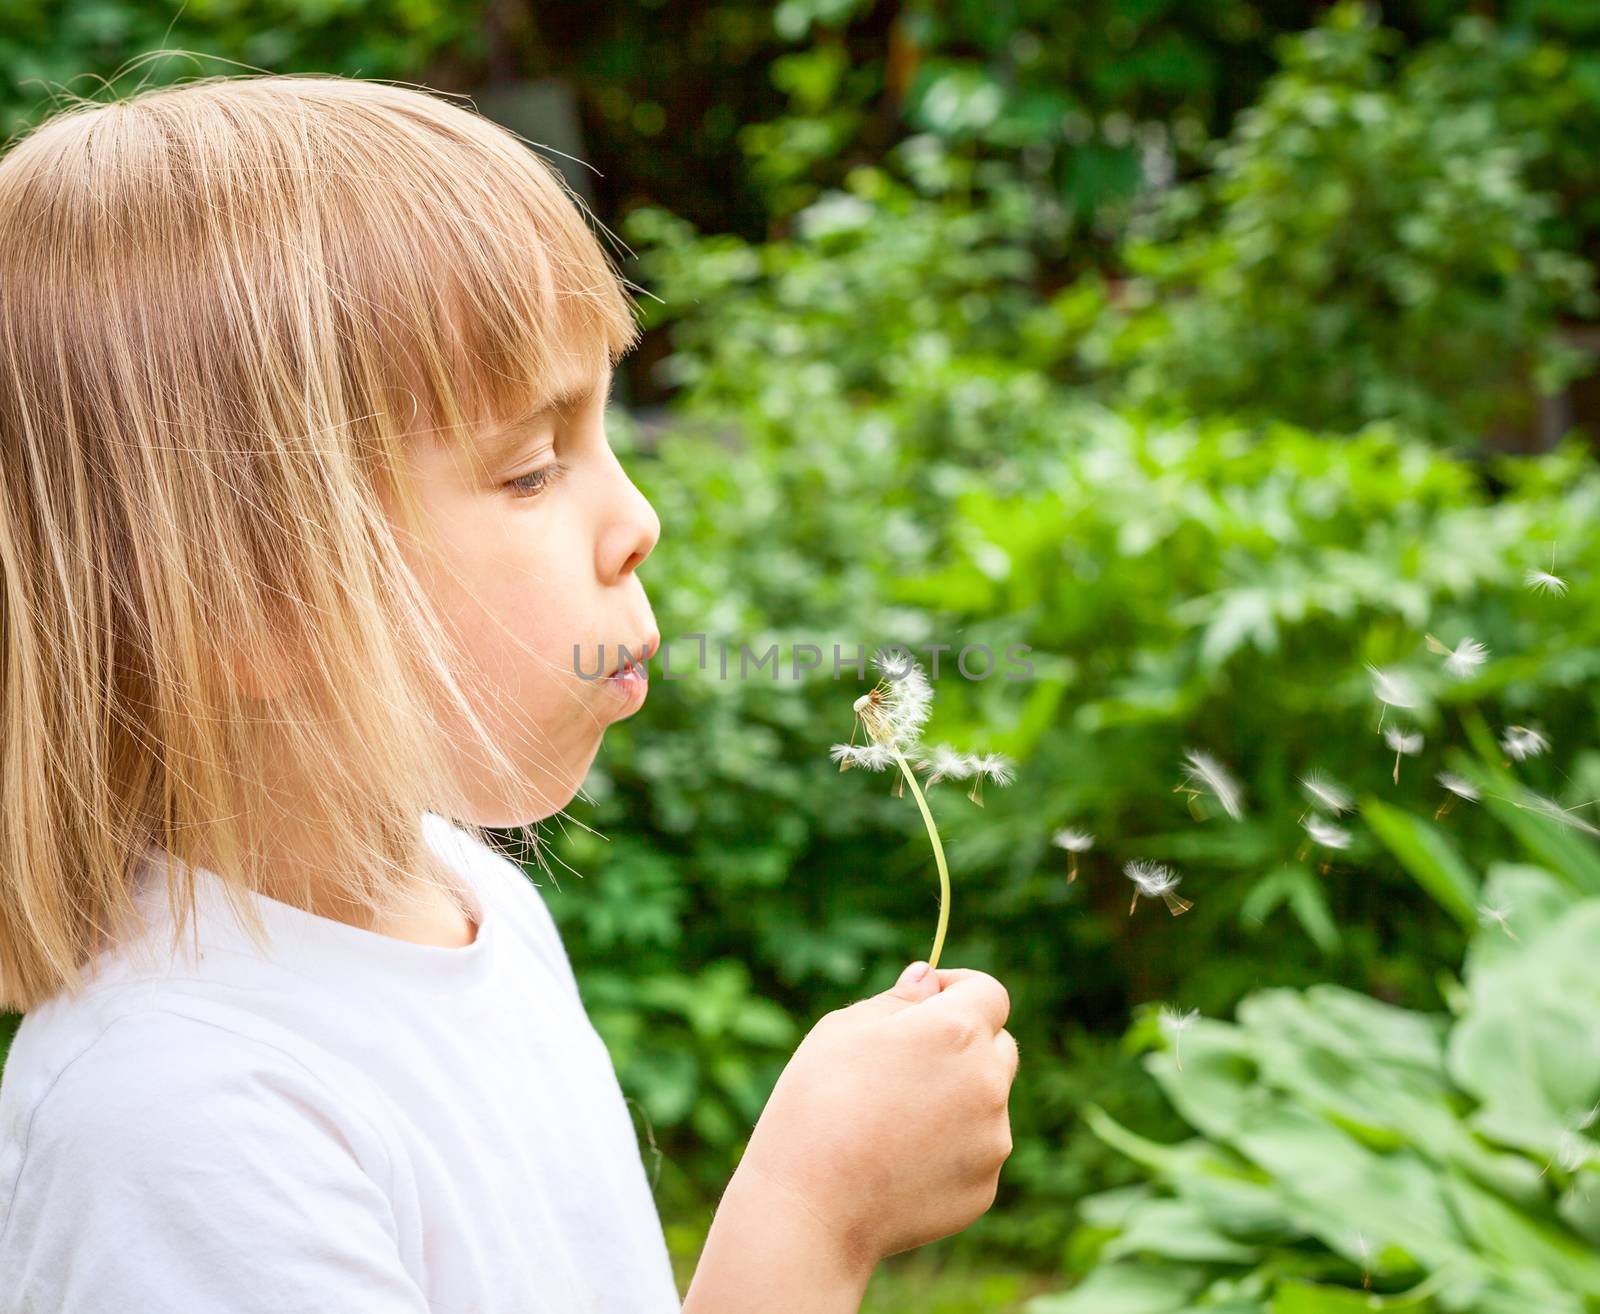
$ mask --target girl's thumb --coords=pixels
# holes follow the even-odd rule
[[[913,1002],[927,997],[938,992],[938,982],[936,973],[932,971],[926,961],[919,961],[911,964],[903,971],[895,985],[888,993],[894,996]]]

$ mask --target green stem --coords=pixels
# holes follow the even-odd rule
[[[911,768],[903,754],[891,742],[890,747],[912,789],[913,794],[925,822],[933,849],[940,879],[940,908],[937,930],[929,960],[930,970],[936,969],[947,929],[950,897],[950,884],[946,861],[939,835],[925,799]]]

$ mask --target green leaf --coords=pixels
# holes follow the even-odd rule
[[[1369,1292],[1297,1282],[1287,1282],[1276,1290],[1270,1314],[1430,1314],[1436,1307],[1426,1295],[1415,1297],[1403,1294],[1395,1297],[1376,1296]]]
[[[1190,1299],[1204,1284],[1204,1274],[1200,1269],[1121,1263],[1096,1268],[1078,1287],[1067,1293],[1037,1297],[1024,1305],[1024,1314],[1172,1314],[1185,1309]]]
[[[1480,894],[1478,876],[1460,856],[1441,830],[1428,821],[1367,795],[1361,802],[1361,810],[1372,830],[1432,898],[1467,928],[1477,928]]]

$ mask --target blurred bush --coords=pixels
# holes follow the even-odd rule
[[[314,0],[189,0],[185,4],[160,5],[122,0],[6,0],[0,25],[0,144],[46,111],[62,87],[87,98],[103,88],[99,81],[130,65],[127,81],[114,84],[119,95],[142,80],[160,83],[202,75],[253,70],[228,66],[233,61],[271,72],[317,71],[371,78],[398,78],[418,70],[444,49],[469,54],[482,51],[481,5],[452,0],[384,0],[356,5]],[[174,47],[217,59],[159,54]]]
[[[1580,211],[1540,185],[1578,124],[1554,124],[1534,107],[1570,106],[1591,138],[1600,109],[1593,68],[1563,59],[1552,47],[1508,40],[1482,20],[1463,21],[1450,37],[1395,58],[1400,34],[1379,26],[1364,5],[1346,2],[1314,30],[1283,44],[1284,62],[1196,183],[1176,189],[1135,229],[1122,254],[1132,276],[1110,296],[1116,311],[1098,324],[1085,351],[1096,366],[1109,367],[1126,396],[1183,414],[1225,411],[1343,430],[1383,418],[1456,444],[1512,422],[1528,426],[1537,391],[1553,392],[1594,363],[1557,336],[1558,318],[1595,312],[1594,270],[1570,248]]]
[[[569,833],[555,850],[586,877],[582,891],[546,892],[585,982],[607,999],[604,1026],[663,1152],[665,1189],[712,1192],[734,1164],[747,1124],[717,1064],[736,1054],[763,1081],[783,1060],[776,1026],[751,1041],[725,1024],[711,1042],[660,1006],[630,1004],[626,979],[677,975],[684,993],[731,958],[747,965],[749,994],[776,1002],[799,1032],[825,1010],[885,986],[930,944],[938,889],[914,808],[881,778],[837,773],[826,748],[849,737],[859,682],[847,667],[833,678],[831,645],[946,644],[929,738],[1017,756],[1022,778],[977,809],[947,785],[931,791],[954,873],[949,961],[993,971],[1008,983],[1028,1074],[1012,1104],[1017,1146],[1001,1206],[970,1237],[1053,1260],[1077,1191],[1126,1172],[1091,1142],[1073,1140],[1067,1173],[1052,1153],[1086,1087],[1099,1086],[1116,1113],[1150,1106],[1115,1039],[1131,1005],[1156,998],[1222,1012],[1254,987],[1335,978],[1410,1006],[1436,1005],[1436,973],[1458,954],[1463,930],[1422,898],[1377,835],[1358,825],[1348,853],[1308,853],[1297,776],[1316,768],[1426,812],[1443,803],[1435,745],[1459,736],[1464,715],[1565,727],[1594,724],[1600,617],[1590,585],[1600,514],[1600,470],[1578,443],[1539,459],[1481,464],[1388,425],[1342,434],[1219,416],[1182,422],[1100,402],[1070,380],[1083,325],[1071,297],[1042,298],[1033,287],[1024,194],[998,191],[982,208],[916,194],[883,171],[860,169],[842,191],[797,214],[794,239],[755,245],[640,210],[627,227],[673,345],[662,366],[680,393],[663,429],[614,417],[613,439],[666,525],[647,577],[669,650],[645,716],[616,728],[590,781],[594,826],[626,840]],[[1412,719],[1430,744],[1393,782],[1365,663],[1409,672],[1423,693]],[[1242,777],[1248,814],[1197,822],[1174,791],[1188,746],[1214,750]],[[1175,862],[1196,908],[1177,922],[1147,905],[1130,921],[1120,863],[1135,856]],[[951,664],[961,645],[985,644],[997,655],[1030,644],[1034,679],[960,679]],[[1581,790],[1597,768],[1573,732],[1529,768],[1550,793]],[[1486,642],[1494,657],[1470,680],[1448,678],[1426,634]],[[1069,823],[1100,836],[1074,885],[1049,834]],[[1524,570],[1552,564],[1573,586],[1559,600],[1527,591]],[[1459,814],[1464,841],[1491,854],[1504,836],[1474,812]],[[758,654],[777,643],[781,663],[737,679],[739,644]],[[817,644],[830,659],[820,672],[791,670],[800,644]]]

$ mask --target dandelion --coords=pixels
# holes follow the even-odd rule
[[[1338,816],[1353,807],[1353,798],[1349,791],[1327,774],[1319,771],[1311,771],[1299,781],[1312,799]]]
[[[1567,581],[1553,573],[1555,565],[1555,549],[1552,545],[1550,572],[1533,567],[1526,571],[1524,578],[1525,586],[1535,592],[1559,597],[1566,595],[1568,588]]]
[[[1242,820],[1241,791],[1237,782],[1216,758],[1205,750],[1191,749],[1185,752],[1184,762],[1185,782],[1176,787],[1174,792],[1184,792],[1193,806],[1193,800],[1201,794],[1211,794],[1234,820]]]
[[[1397,726],[1391,726],[1385,732],[1385,740],[1389,747],[1395,751],[1394,782],[1398,784],[1399,763],[1401,755],[1415,755],[1420,752],[1424,742],[1423,735],[1419,732],[1404,732]]]
[[[1302,824],[1312,841],[1325,848],[1340,849],[1348,848],[1353,840],[1350,831],[1313,812],[1303,819]]]
[[[1136,886],[1130,907],[1130,917],[1135,911],[1139,897],[1162,898],[1173,916],[1181,915],[1192,907],[1192,902],[1173,893],[1181,880],[1168,866],[1144,860],[1133,860],[1124,865],[1124,874]]]
[[[881,677],[876,685],[853,703],[856,716],[866,730],[870,742],[863,746],[836,744],[829,752],[842,771],[853,765],[881,771],[893,762],[901,768],[894,793],[900,795],[904,783],[909,783],[930,838],[940,881],[940,905],[937,929],[928,964],[936,969],[948,926],[950,887],[948,868],[938,830],[907,755],[924,758],[920,742],[923,727],[931,712],[932,688],[919,666],[907,655],[883,649],[872,659]],[[979,773],[1003,786],[1014,778],[1012,763],[996,753],[970,759],[942,746],[926,753],[926,761],[937,772],[942,765],[945,775]]]
[[[1458,798],[1475,803],[1481,796],[1480,790],[1463,776],[1447,771],[1440,771],[1436,777],[1438,783],[1450,794],[1436,811],[1433,817],[1437,820],[1444,816],[1453,806]]]
[[[1078,873],[1078,854],[1089,851],[1093,846],[1095,837],[1089,833],[1069,828],[1063,828],[1054,832],[1051,839],[1052,844],[1065,850],[1071,855],[1069,860],[1068,883],[1075,881]]]
[[[1549,748],[1549,741],[1538,730],[1524,726],[1515,725],[1506,727],[1502,734],[1501,745],[1510,758],[1521,761],[1538,756]]]
[[[1492,906],[1487,904],[1479,904],[1477,908],[1479,923],[1484,926],[1497,925],[1511,940],[1521,942],[1509,924],[1510,908],[1504,904]]]
[[[1430,633],[1424,636],[1428,647],[1435,653],[1445,655],[1445,669],[1454,676],[1465,677],[1471,674],[1488,659],[1489,652],[1486,646],[1469,637],[1464,638],[1453,650]]]
[[[1181,1014],[1169,1008],[1163,1008],[1159,1021],[1162,1031],[1172,1039],[1177,1070],[1182,1072],[1181,1053],[1181,1035],[1199,1019],[1199,1009],[1193,1009]]]
[[[865,726],[872,742],[892,746],[904,753],[915,748],[919,742],[922,728],[931,712],[932,688],[919,666],[906,655],[884,650],[875,655],[874,662],[882,677],[874,688],[856,700],[854,710]]]

